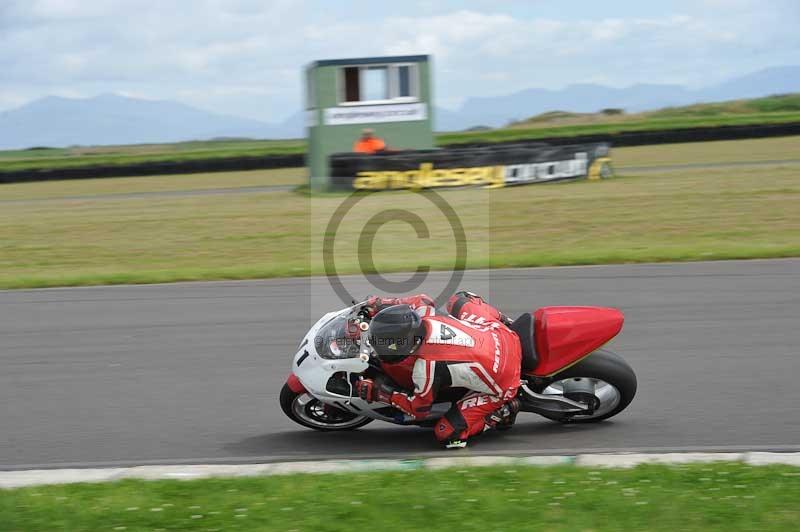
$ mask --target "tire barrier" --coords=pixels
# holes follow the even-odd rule
[[[573,136],[549,137],[530,141],[522,140],[507,141],[510,143],[529,143],[533,144],[543,142],[554,145],[600,142],[608,142],[617,147],[627,147],[634,146],[730,140],[735,140],[800,135],[800,121],[782,124],[722,126],[714,126],[659,130],[635,131]],[[446,145],[450,147],[473,147],[502,144],[507,142],[493,143],[481,141],[479,142],[453,143]]]
[[[0,183],[26,182],[56,180],[101,178],[199,173],[301,167],[305,165],[305,154],[288,154],[283,155],[255,156],[174,161],[146,162],[132,164],[25,170],[5,172],[0,171]]]
[[[370,155],[349,153],[335,154],[330,157],[331,181],[332,188],[362,190],[409,189],[478,185],[492,188],[590,177],[599,179],[610,172],[609,143],[602,143],[556,146],[540,143],[526,143],[450,148],[434,150],[413,150]]]
[[[73,179],[196,173],[299,167],[305,165],[305,154],[289,154],[189,160],[165,162],[146,162],[123,165],[107,165],[52,169],[38,169],[11,171],[0,171],[0,183]],[[800,122],[782,124],[702,127],[649,131],[621,132],[617,133],[544,138],[533,141],[517,140],[505,142],[474,142],[445,144],[444,148],[458,149],[483,147],[497,149],[507,145],[522,145],[535,146],[544,142],[554,146],[603,142],[619,147],[676,143],[759,138],[800,135]]]

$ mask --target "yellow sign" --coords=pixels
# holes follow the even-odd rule
[[[432,163],[422,163],[418,170],[402,171],[373,171],[359,172],[353,182],[353,187],[357,189],[366,190],[448,187],[476,185],[486,185],[492,187],[503,187],[505,174],[503,166],[493,166],[441,169],[434,169]]]
[[[594,160],[589,169],[588,174],[588,180],[598,180],[604,177],[604,167],[608,169],[605,171],[610,171],[610,167],[611,159],[608,157],[602,157]]]

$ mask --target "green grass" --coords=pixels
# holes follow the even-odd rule
[[[557,136],[568,136],[709,126],[764,124],[800,122],[800,93],[747,100],[699,104],[628,115],[581,114],[560,112],[550,112],[506,128],[486,131],[441,133],[436,135],[436,143],[441,146],[473,142],[494,142],[535,139]],[[173,161],[304,153],[306,149],[305,140],[273,140],[227,139],[215,141],[197,141],[168,144],[151,144],[119,146],[59,148],[0,151],[0,172],[41,168],[49,169],[131,164],[144,162]]]
[[[453,145],[476,142],[496,142],[544,139],[550,137],[566,137],[595,134],[608,134],[626,132],[721,126],[773,124],[800,122],[800,111],[793,112],[760,113],[712,116],[659,117],[624,120],[613,120],[571,125],[538,125],[534,127],[519,126],[485,131],[442,133],[437,135],[437,145]]]
[[[564,111],[552,111],[544,113],[510,124],[510,127],[542,126],[546,127],[562,123],[581,124],[579,123],[640,121],[647,119],[664,120],[686,118],[703,118],[729,116],[749,116],[764,113],[791,113],[800,112],[800,93],[793,93],[752,99],[733,100],[720,102],[702,103],[677,107],[669,107],[656,110],[629,114],[620,109],[605,110],[594,113],[576,113]]]
[[[744,100],[696,104],[687,106],[666,108],[653,111],[631,114],[577,113],[555,111],[541,114],[497,130],[440,134],[437,138],[438,144],[455,144],[467,142],[493,142],[543,138],[555,136],[571,136],[591,134],[606,134],[630,131],[643,131],[700,127],[740,125],[773,124],[800,121],[800,93]]]
[[[54,199],[75,196],[86,196],[177,191],[218,189],[284,185],[299,185],[307,181],[307,172],[305,168],[287,168],[278,170],[254,170],[248,171],[128,177],[33,182],[0,185],[0,200]]]
[[[670,107],[652,112],[652,116],[659,117],[698,116],[715,116],[725,114],[738,114],[784,112],[800,112],[800,93],[792,93],[752,99],[745,99],[721,102],[698,104],[680,107]]]
[[[493,190],[469,189],[439,191],[444,198],[462,218],[468,250],[467,268],[800,256],[800,166],[777,164],[773,166],[685,170],[624,177],[594,182],[584,181]],[[324,273],[320,250],[327,220],[347,195],[310,196],[289,192],[124,198],[74,199],[54,197],[65,193],[63,182],[4,185],[17,199],[56,198],[44,201],[13,201],[0,203],[0,287],[9,288],[299,276]],[[385,192],[370,196],[343,220],[336,237],[336,266],[340,273],[360,272],[357,251],[359,237],[371,216],[388,208],[406,208],[428,222],[430,238],[419,239],[401,222],[384,225],[376,235],[376,264],[380,272],[415,270],[421,264],[444,270],[454,267],[455,246],[449,224],[425,198],[411,192]],[[742,157],[743,150],[781,156],[781,149],[769,146],[772,141],[792,152],[782,138],[758,141],[728,141],[712,148],[716,156]],[[223,175],[204,184],[211,187],[226,185]],[[179,178],[188,190],[196,187],[189,177]],[[645,155],[638,149],[628,160],[639,161]]]
[[[117,166],[148,162],[163,162],[226,158],[247,156],[258,157],[267,155],[304,153],[306,149],[305,140],[227,140],[225,141],[198,141],[169,144],[152,144],[119,146],[56,148],[0,151],[0,172],[41,168],[69,168],[99,166]]]
[[[623,171],[628,167],[639,167],[688,164],[717,164],[721,163],[800,160],[800,136],[753,139],[735,141],[717,141],[630,147],[613,149],[612,156],[615,167]]]
[[[753,467],[735,463],[681,466],[640,466],[631,470],[593,469],[570,467],[504,467],[364,473],[341,475],[308,475],[184,481],[126,481],[104,484],[75,484],[0,491],[0,529],[12,531],[95,530],[151,531],[156,530],[269,530],[315,532],[366,530],[401,531],[454,530],[484,532],[490,530],[616,531],[620,530],[677,531],[785,531],[795,529],[800,517],[800,469],[785,466]]]

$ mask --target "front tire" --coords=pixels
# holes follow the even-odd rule
[[[607,386],[597,390],[608,396],[605,408],[602,396],[599,406],[592,415],[550,415],[540,414],[549,419],[565,423],[595,423],[612,417],[623,411],[632,402],[637,390],[637,378],[632,369],[622,357],[608,350],[598,349],[589,356],[571,367],[536,384],[532,382],[528,385],[538,393],[554,393],[558,391],[560,385],[563,391],[563,383],[570,380],[593,379]]]
[[[354,430],[364,426],[373,421],[373,419],[365,416],[361,416],[324,404],[306,392],[296,393],[286,383],[280,393],[280,406],[286,416],[296,423],[305,427],[324,432]]]

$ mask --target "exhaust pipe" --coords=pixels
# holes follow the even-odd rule
[[[520,387],[518,397],[521,403],[521,410],[531,412],[542,414],[591,414],[593,409],[587,404],[567,398],[562,395],[552,395],[540,394],[530,389],[524,382]]]

